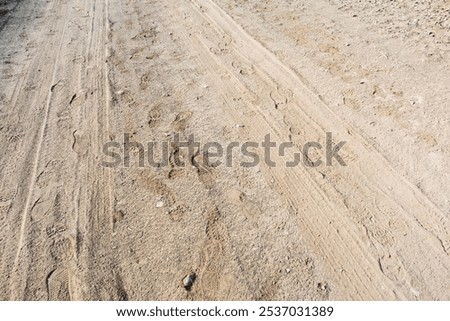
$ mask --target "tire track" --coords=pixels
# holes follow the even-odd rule
[[[40,157],[44,139],[48,123],[52,101],[53,91],[56,85],[52,85],[49,91],[47,100],[44,111],[43,119],[39,131],[39,136],[35,153],[33,167],[29,181],[27,194],[24,208],[21,215],[21,223],[16,253],[14,261],[13,270],[17,269],[25,237],[25,230],[30,209],[33,192],[37,176],[38,168],[40,161]],[[51,84],[56,84],[57,74],[62,48],[68,19],[62,19],[64,22],[60,37],[56,60],[55,58],[52,74]],[[67,6],[64,17],[68,16],[69,9]],[[16,285],[12,285],[12,290],[16,289]],[[17,293],[13,294],[13,298],[19,294]]]
[[[343,170],[344,177],[329,169],[319,176],[312,171],[301,171],[295,174],[278,169],[271,171],[276,183],[276,190],[289,195],[288,202],[293,202],[294,208],[311,213],[321,213],[318,219],[298,216],[301,228],[308,228],[312,246],[321,251],[328,248],[323,254],[324,259],[334,261],[327,270],[334,274],[332,266],[340,266],[347,254],[353,253],[351,259],[344,269],[348,287],[353,289],[355,298],[413,297],[420,293],[410,285],[410,281],[396,285],[398,281],[390,276],[385,276],[383,270],[378,268],[378,258],[391,254],[398,256],[397,250],[405,246],[412,252],[421,255],[438,256],[442,265],[436,267],[436,276],[449,270],[446,252],[448,248],[448,222],[436,207],[400,176],[377,151],[354,130],[344,123],[305,86],[294,72],[284,65],[271,53],[247,34],[224,12],[211,1],[205,0],[196,0],[191,2],[196,10],[196,15],[207,20],[219,35],[231,35],[233,42],[227,47],[240,59],[247,59],[251,61],[257,75],[263,79],[259,86],[274,82],[270,87],[274,88],[281,87],[292,91],[295,97],[294,104],[289,107],[284,106],[284,119],[299,119],[304,123],[297,126],[301,128],[311,128],[306,134],[319,134],[310,138],[316,140],[322,131],[332,131],[351,143],[356,157],[357,166],[352,168],[354,173]],[[355,212],[355,222],[344,218],[349,208],[343,205],[339,187],[355,183],[366,192],[359,194],[357,200],[363,201],[373,193],[393,206],[398,218],[414,227],[414,234],[429,246],[435,254],[429,254],[426,246],[394,243],[390,245],[383,240],[373,249],[367,249],[365,245],[367,236],[359,231],[359,226],[364,226],[365,217]],[[222,60],[229,59],[222,54],[218,57],[210,49],[213,45],[214,37],[211,32],[206,35],[198,34],[185,36],[186,40],[191,43],[191,50],[199,54],[199,60],[211,73],[211,82],[216,83],[217,88],[224,88],[224,99],[228,104],[227,112],[231,111],[238,100],[254,101],[256,97],[250,98],[248,85],[244,85],[243,75],[235,75]],[[255,130],[256,137],[262,137],[270,127],[279,139],[285,134],[276,117],[270,112],[254,109],[256,114],[260,115],[261,121],[252,120],[245,125]],[[422,269],[421,265],[428,265],[427,259],[417,264],[414,253],[408,256],[399,257],[404,263],[402,269],[417,276],[417,269]],[[389,220],[388,216],[382,211],[372,208],[376,216],[381,222]],[[435,292],[422,282],[421,287],[427,297],[433,297]],[[305,206],[304,199],[299,195],[308,195],[311,204],[321,204],[325,209],[317,208],[313,205]],[[387,186],[397,186],[392,190],[401,191],[394,199],[387,191]],[[329,178],[334,191],[319,181],[324,175]],[[338,240],[341,248],[326,243],[327,239]],[[384,284],[385,293],[371,286],[373,284]],[[379,179],[381,172],[384,176],[382,184]],[[415,199],[419,201],[413,205],[409,203]],[[246,107],[255,109],[250,102]],[[357,211],[363,210],[359,202]],[[435,229],[443,223],[445,228]],[[371,191],[363,186],[373,186]],[[337,216],[329,215],[334,212],[339,212]],[[217,82],[220,78],[229,79]],[[302,105],[302,109],[298,108],[296,104]],[[326,222],[335,222],[331,226]],[[235,118],[240,119],[237,112]],[[328,236],[324,240],[322,234]]]

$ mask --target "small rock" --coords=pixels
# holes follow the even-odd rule
[[[246,126],[239,124],[234,125],[237,127],[235,128],[243,128]]]
[[[122,90],[120,90],[115,93],[118,95],[123,95],[124,93],[124,91]]]
[[[323,290],[321,291],[325,291],[329,288],[328,287],[327,283],[325,283],[319,282],[318,285],[318,289]]]
[[[158,201],[156,204],[156,208],[160,208],[164,207],[164,202],[162,201]]]
[[[287,272],[289,274],[291,271],[290,267],[289,269],[288,267],[286,270],[286,274]]]
[[[192,272],[183,279],[183,287],[188,291],[190,290],[194,283],[196,279],[196,274],[193,272]]]

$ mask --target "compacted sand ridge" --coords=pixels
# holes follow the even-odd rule
[[[104,0],[0,0],[0,300],[450,300],[450,276],[450,2],[443,0],[396,1],[286,0]],[[201,143],[215,142],[226,148],[231,143],[258,142],[260,146],[254,149],[261,161],[255,166],[241,166],[248,156],[235,151],[219,166],[204,164],[210,155],[189,142],[194,153],[173,143],[176,138],[185,141],[194,136]],[[332,134],[334,144],[345,142],[339,152],[347,167],[334,160],[332,165],[310,166],[324,151],[312,150],[299,166],[285,166],[308,141],[327,145],[327,132]],[[168,163],[157,166],[139,160],[148,153],[148,142],[167,142]],[[275,144],[292,143],[285,153],[272,152],[274,166],[263,161],[265,152],[261,144],[268,133]],[[135,144],[117,165],[106,144],[113,141],[122,149],[125,140],[143,143],[145,153]]]

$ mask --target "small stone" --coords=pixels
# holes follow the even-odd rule
[[[323,290],[321,291],[325,291],[329,288],[328,287],[327,283],[325,283],[319,282],[318,285],[318,289]]]
[[[164,202],[162,201],[158,201],[156,204],[156,208],[160,208],[164,207]]]
[[[124,93],[124,91],[122,90],[120,90],[115,93],[118,95],[123,95]]]
[[[183,286],[188,292],[191,289],[196,279],[196,274],[193,272],[192,272],[183,279]]]
[[[290,267],[289,269],[288,267],[286,270],[286,274],[287,272],[289,274],[291,271]]]
[[[245,126],[241,124],[236,124],[236,126],[235,124],[236,128],[244,128]]]

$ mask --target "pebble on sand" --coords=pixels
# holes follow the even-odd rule
[[[183,285],[185,289],[189,291],[193,285],[196,279],[196,274],[193,272],[192,272],[183,279]]]

